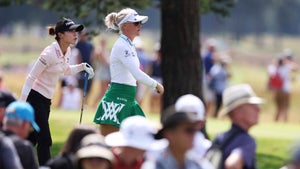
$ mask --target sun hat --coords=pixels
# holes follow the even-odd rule
[[[127,118],[122,122],[120,127],[120,131],[116,132],[110,134],[105,137],[105,143],[110,146],[114,147],[118,147],[118,146],[122,147],[126,146],[135,148],[143,150],[159,150],[163,149],[168,146],[168,142],[166,139],[156,140],[155,140],[154,136],[156,133],[156,131],[151,122],[146,119],[145,117],[141,116],[132,116]]]
[[[196,113],[195,120],[205,120],[205,110],[204,105],[200,98],[192,94],[186,94],[184,95],[179,97],[176,101],[175,106],[175,110],[178,112],[194,112]]]
[[[63,23],[57,26],[56,25],[55,32],[63,32],[67,31],[74,30],[77,32],[79,32],[83,30],[84,28],[85,27],[81,24],[75,24],[72,20],[67,18],[63,18],[62,21]]]
[[[222,96],[223,98],[223,108],[220,113],[219,116],[221,117],[229,113],[236,108],[242,105],[247,103],[254,104],[260,104],[264,103],[264,100],[261,98],[256,96],[256,95],[252,88],[249,84],[239,84],[226,88],[224,91]]]
[[[96,157],[105,159],[111,162],[113,162],[114,158],[114,156],[109,148],[105,145],[104,141],[104,137],[102,135],[95,133],[93,134],[89,134],[84,137],[81,141],[81,147],[76,153],[76,155],[78,159],[89,158],[94,158]]]
[[[132,11],[124,17],[118,24],[119,28],[122,24],[129,22],[141,22],[143,24],[147,22],[148,20],[148,16],[139,15],[135,10],[131,9],[130,11]]]
[[[29,103],[22,101],[15,101],[11,103],[10,103],[6,109],[6,112],[5,117],[8,118],[16,118],[25,121],[29,121],[34,129],[37,131],[40,131],[40,129],[36,122],[35,121],[34,109],[33,108]]]
[[[0,93],[0,107],[6,107],[12,102],[16,100],[15,98],[10,92],[1,90]]]

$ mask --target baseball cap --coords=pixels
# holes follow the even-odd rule
[[[159,150],[163,149],[168,146],[168,141],[165,139],[155,140],[154,136],[157,132],[150,121],[148,121],[145,117],[141,116],[132,116],[127,118],[122,122],[120,127],[120,131],[116,132],[110,134],[105,137],[105,143],[108,145],[113,147],[118,146],[122,146],[122,147],[126,146],[135,148],[143,150]]]
[[[114,160],[114,157],[112,153],[109,148],[105,145],[104,138],[102,135],[96,133],[92,134],[89,134],[84,137],[81,141],[81,148],[76,152],[76,156],[80,159],[87,158],[94,158],[96,157],[105,159],[111,162]]]
[[[131,9],[130,11],[132,11],[124,17],[118,24],[119,28],[122,24],[129,22],[141,22],[143,24],[147,22],[148,20],[148,16],[139,15],[135,10]]]
[[[249,84],[240,84],[232,86],[231,86],[225,89],[222,96],[223,98],[223,108],[220,112],[219,116],[223,116],[227,114],[236,108],[242,105],[247,103],[254,104],[260,104],[264,103],[264,100],[261,98],[256,96],[256,95],[252,88]]]
[[[176,100],[175,106],[175,110],[178,112],[192,112],[196,113],[195,120],[200,120],[198,121],[205,120],[205,108],[203,103],[200,98],[192,94],[186,94],[181,96]]]
[[[75,24],[72,20],[67,18],[63,18],[62,20],[57,23],[63,22],[62,23],[62,24],[57,25],[59,24],[57,24],[55,28],[55,32],[63,32],[67,31],[74,30],[77,32],[82,31],[84,28],[85,27],[81,24]]]
[[[1,90],[0,93],[0,107],[6,107],[12,102],[16,100],[15,98],[10,92]]]
[[[15,101],[11,103],[10,103],[6,109],[6,112],[5,117],[8,118],[15,118],[26,121],[29,121],[34,129],[37,131],[40,131],[40,129],[38,125],[36,123],[34,119],[35,118],[34,114],[34,110],[32,106],[28,103],[23,101]]]

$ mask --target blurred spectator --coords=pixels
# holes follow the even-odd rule
[[[185,102],[179,101],[175,107],[171,106],[164,111],[162,118],[162,123],[163,127],[156,136],[156,138],[166,138],[169,142],[169,146],[157,156],[156,160],[150,166],[149,161],[145,164],[147,169],[179,169],[183,168],[194,169],[210,168],[209,166],[205,167],[201,166],[201,157],[195,157],[187,153],[193,146],[197,130],[203,125],[202,121],[204,117],[204,114],[199,114],[181,104]]]
[[[279,121],[282,116],[283,120],[283,121],[287,122],[288,120],[288,113],[290,105],[291,82],[291,71],[295,71],[298,70],[299,66],[293,61],[293,55],[291,51],[286,49],[277,60],[276,62],[268,66],[268,70],[269,76],[270,77],[268,86],[274,93],[274,100],[276,108],[276,110],[275,121]]]
[[[81,101],[81,92],[79,88],[77,87],[77,83],[78,83],[75,77],[74,76],[70,76],[65,78],[66,86],[65,86],[60,90],[62,90],[60,99],[59,104],[60,102],[60,108],[66,110],[78,110],[80,109]]]
[[[3,74],[1,70],[0,71],[0,90],[5,90],[6,88],[3,81]]]
[[[289,161],[288,159],[288,164],[285,166],[279,169],[300,169],[300,144],[298,143],[292,147],[290,152],[291,154]]]
[[[109,85],[110,81],[110,77],[109,58],[109,53],[106,49],[106,39],[107,38],[103,37],[100,39],[100,43],[99,45],[95,50],[95,55],[94,53],[96,67],[95,74],[95,80],[100,81],[100,90],[96,97],[95,103],[98,104],[100,100],[103,96]]]
[[[140,64],[140,69],[145,72],[145,73],[149,75],[150,73],[151,61],[149,57],[145,51],[142,39],[138,36],[139,37],[135,37],[135,40],[134,38],[133,43],[135,46],[137,54]],[[144,96],[146,92],[146,88],[147,89],[145,85],[141,83],[138,83],[137,87],[136,100],[140,103],[138,104],[142,104]]]
[[[37,169],[38,165],[37,161],[35,157],[34,150],[32,143],[25,139],[28,137],[31,127],[32,126],[36,131],[40,131],[40,129],[36,123],[35,120],[34,113],[34,109],[29,103],[21,101],[14,101],[8,105],[5,116],[3,126],[3,128],[5,135],[9,137],[13,142],[18,154],[21,161],[22,166],[26,169]]]
[[[175,107],[176,111],[181,112],[193,112],[197,114],[198,123],[197,127],[197,131],[195,135],[193,147],[188,153],[189,153],[199,159],[203,158],[206,152],[211,145],[211,144],[210,140],[205,139],[205,138],[201,130],[205,122],[206,117],[205,116],[205,110],[204,105],[200,98],[194,95],[190,94],[186,94],[181,96],[176,100]]]
[[[23,169],[21,162],[14,145],[12,141],[12,140],[7,137],[1,132],[0,133],[0,168],[3,169]]]
[[[225,89],[228,85],[228,79],[231,75],[231,74],[228,69],[228,65],[231,61],[231,59],[227,54],[223,53],[216,59],[216,63],[215,63],[210,70],[210,71],[207,76],[208,81],[208,85],[209,87],[213,92],[215,96],[215,110],[213,116],[216,117],[218,116],[218,111],[220,110],[222,103],[222,94]]]
[[[157,43],[154,48],[156,53],[156,57],[154,61],[151,64],[150,76],[158,82],[162,84],[163,80],[162,81],[161,66],[161,54],[160,45],[161,44]],[[161,99],[162,99],[161,95],[154,91],[151,91],[150,96],[150,112],[155,112],[159,113],[161,110]]]
[[[112,146],[112,151],[115,157],[115,164],[113,169],[140,169],[144,161],[144,157],[145,151],[149,151],[160,150],[164,148],[169,144],[165,139],[159,140],[154,140],[154,134],[156,134],[156,130],[152,126],[151,122],[146,119],[145,117],[141,116],[132,116],[127,118],[122,122],[120,127],[120,131],[111,133],[105,137],[105,141],[107,145]]]
[[[78,63],[82,63],[83,62],[90,64],[88,65],[93,65],[92,61],[92,57],[94,53],[94,48],[93,44],[89,41],[86,31],[82,31],[81,33],[80,31],[80,35],[78,43],[77,42],[76,47],[79,51]],[[80,74],[78,82],[79,87],[82,91],[83,92],[84,83],[85,75],[84,77],[85,72],[80,72]],[[87,92],[87,97],[91,88],[93,79],[89,79],[88,81]]]
[[[224,144],[223,143],[226,139],[227,144],[223,148],[223,168],[230,169],[253,169],[257,168],[256,159],[255,157],[256,153],[256,142],[254,138],[248,134],[250,128],[258,123],[260,110],[259,105],[264,102],[261,98],[257,97],[250,85],[246,84],[239,84],[226,88],[223,94],[224,108],[220,113],[220,116],[228,115],[232,123],[231,128],[227,131],[218,135],[214,140],[212,146]],[[228,141],[228,137],[230,140]]]
[[[0,129],[2,129],[3,124],[3,120],[5,116],[6,111],[6,107],[11,103],[16,100],[14,96],[9,92],[8,91],[0,90]]]
[[[77,151],[80,147],[80,143],[81,141],[86,135],[95,133],[99,133],[98,128],[97,130],[94,126],[84,125],[79,125],[75,127],[74,127],[72,131],[70,133],[66,141],[61,150],[60,154],[55,157],[54,158],[49,160],[44,166],[45,168],[56,169],[73,169],[75,166],[76,161],[75,159],[75,155]]]
[[[102,135],[98,134],[89,134],[82,139],[81,144],[81,148],[76,152],[76,156],[78,161],[78,169],[112,169],[114,158],[114,157],[111,151],[106,145],[104,141],[104,137]]]
[[[206,51],[205,49],[203,56],[202,54],[202,58],[204,69],[204,74],[205,72],[203,79],[203,92],[205,101],[206,109],[207,113],[210,113],[212,111],[213,105],[215,99],[214,92],[209,88],[208,84],[209,82],[208,75],[215,62],[216,58],[217,60],[216,51],[217,43],[215,39],[208,39],[206,43]]]

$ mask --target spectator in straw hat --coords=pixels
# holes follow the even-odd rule
[[[78,169],[112,169],[113,161],[114,161],[114,157],[110,149],[106,145],[104,141],[104,137],[101,135],[97,133],[93,134],[90,134],[84,137],[81,142],[81,148],[77,151],[76,156],[78,160]]]
[[[223,116],[227,115],[230,119],[232,123],[231,128],[227,131],[219,135],[214,139],[213,144],[222,144],[226,139],[231,138],[229,143],[224,147],[223,152],[224,162],[223,167],[227,169],[233,168],[238,169],[253,169],[257,168],[256,165],[255,155],[256,151],[256,141],[248,132],[250,128],[258,123],[260,109],[259,104],[263,103],[263,99],[257,97],[250,85],[246,84],[239,84],[226,88],[223,94],[224,107],[219,116]]]
[[[165,148],[168,144],[167,140],[163,139],[159,140],[155,140],[154,135],[156,131],[149,120],[142,116],[132,116],[125,119],[121,124],[120,131],[116,132],[110,134],[105,137],[105,143],[110,146],[112,146],[112,151],[115,157],[115,162],[114,169],[140,169],[144,161],[144,155],[146,151],[150,151],[161,150]]]

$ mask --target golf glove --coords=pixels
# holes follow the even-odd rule
[[[88,74],[89,75],[88,79],[90,79],[94,77],[94,71],[92,67],[87,63],[82,63],[84,69]]]

